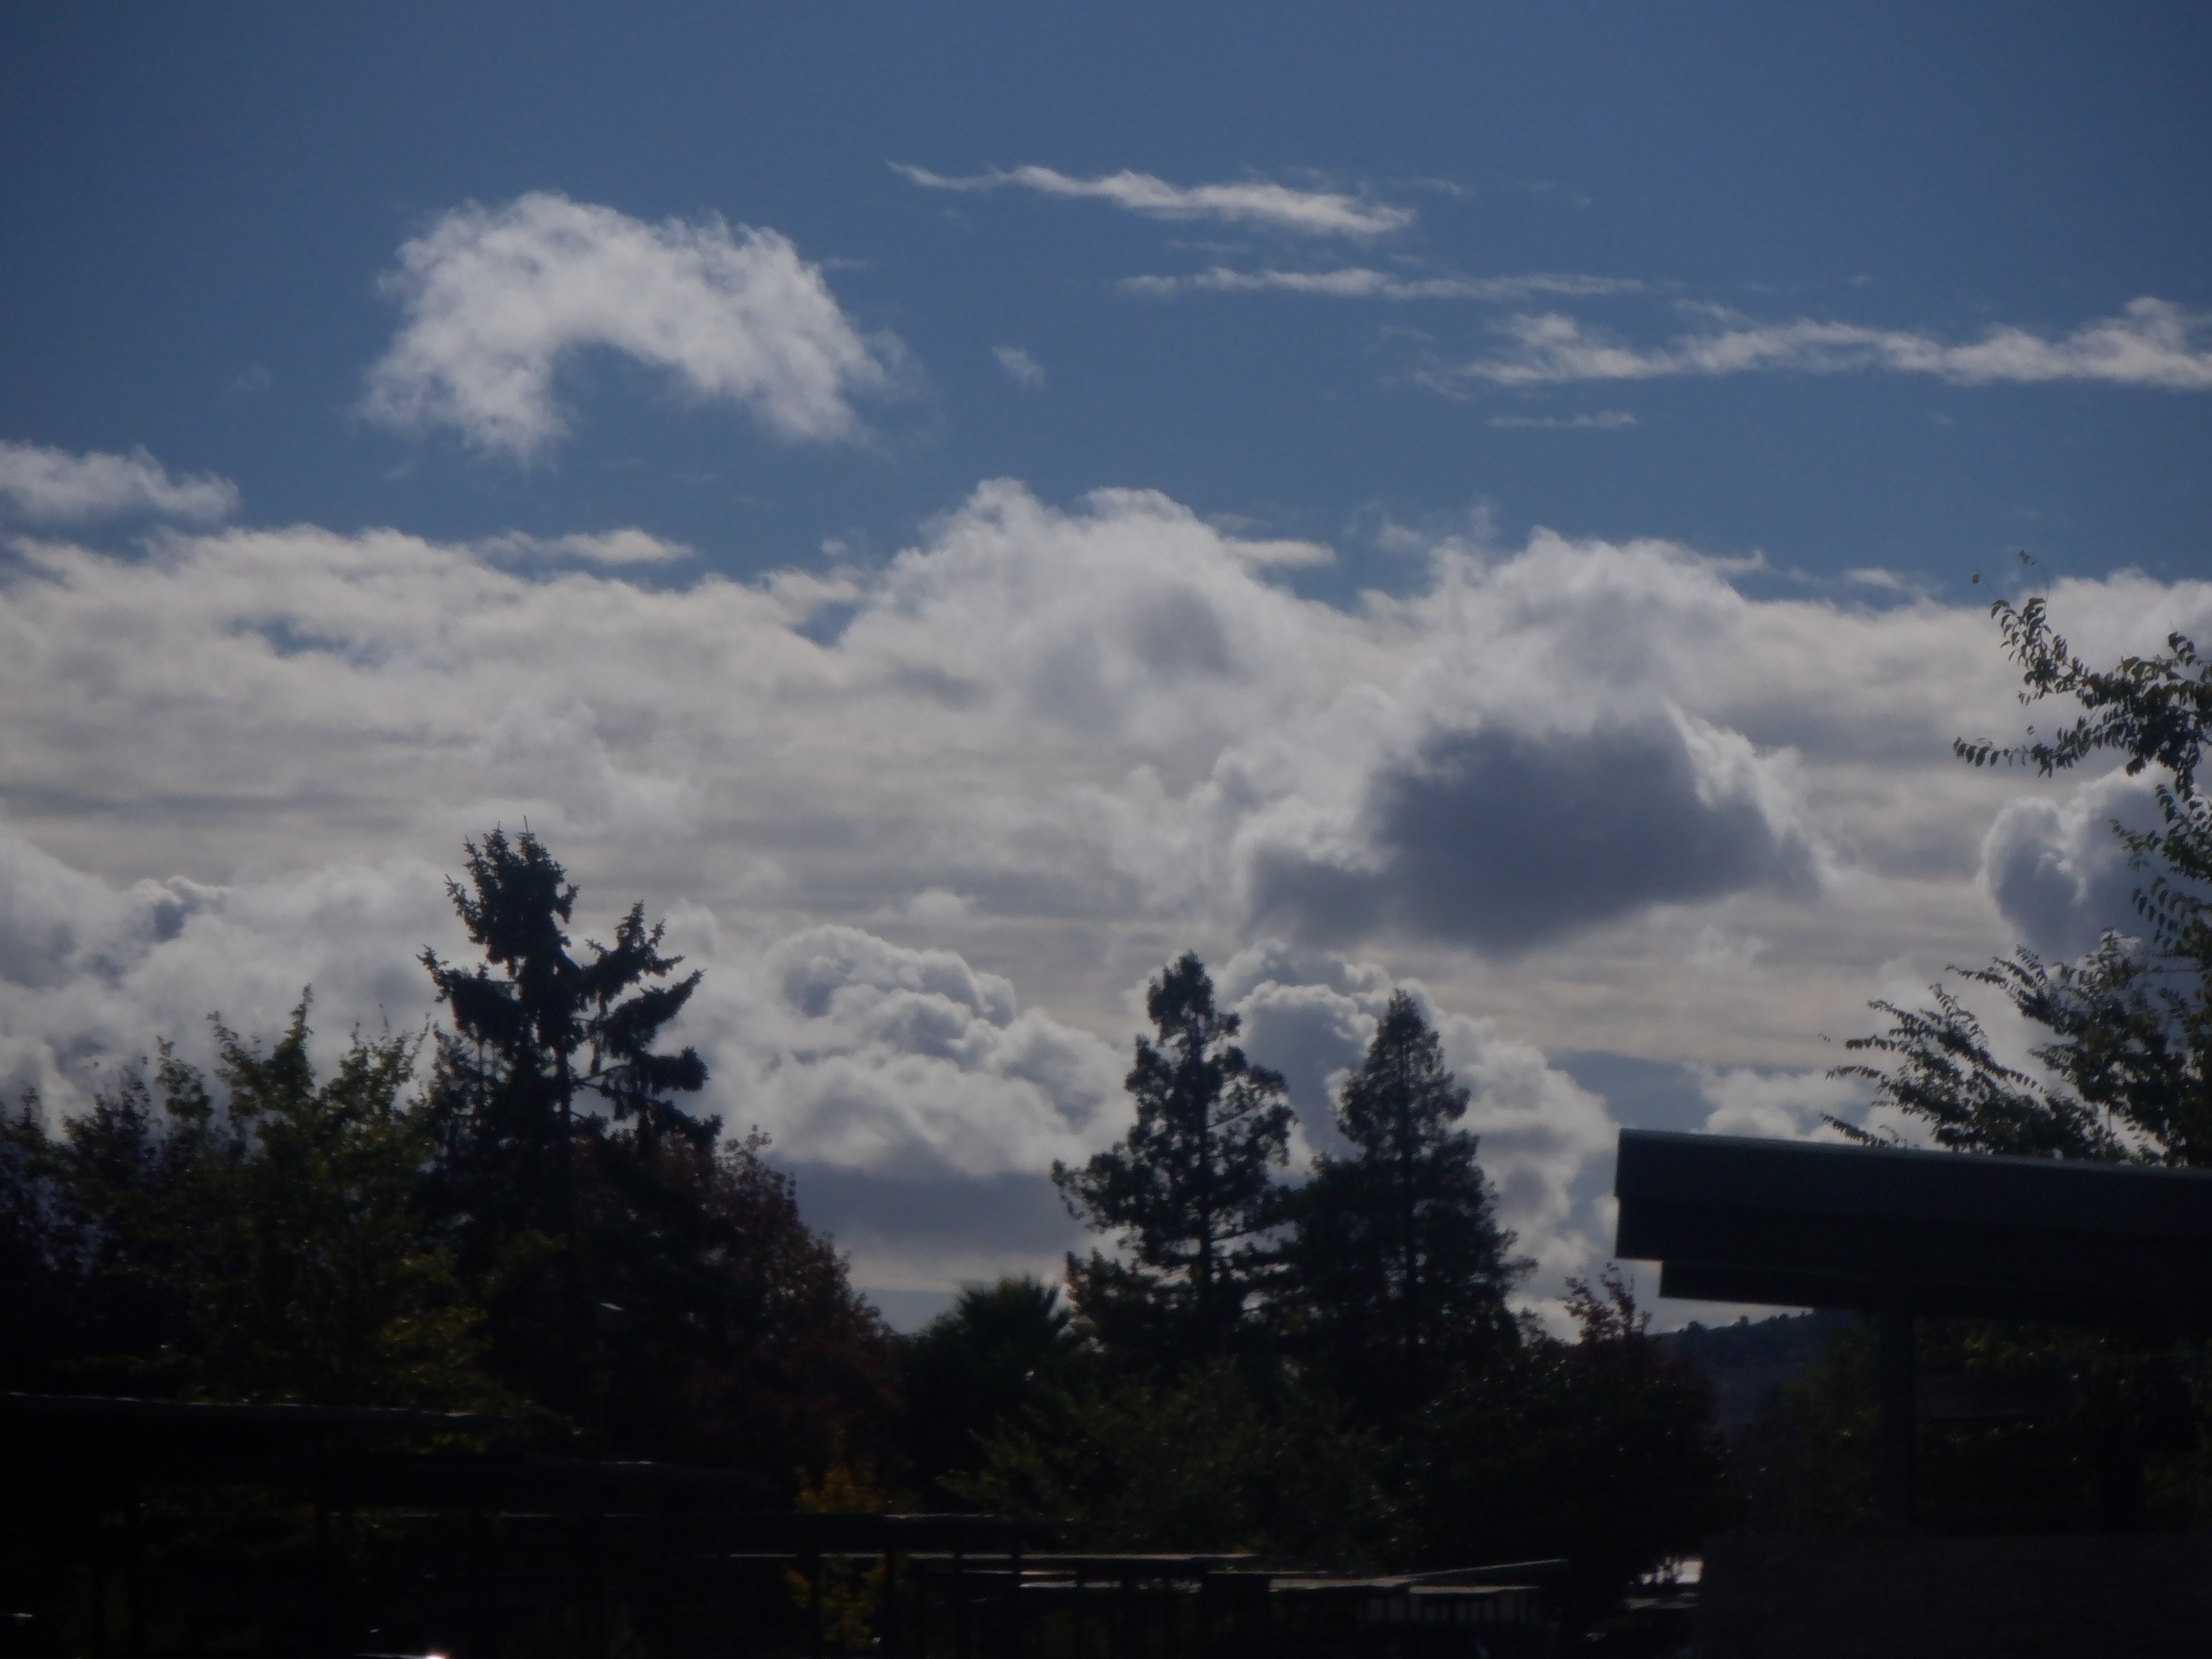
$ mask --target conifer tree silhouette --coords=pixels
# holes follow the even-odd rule
[[[1232,1347],[1275,1255],[1272,1234],[1280,1218],[1282,1194],[1270,1171],[1285,1162],[1291,1115],[1279,1074],[1252,1065],[1236,1042],[1239,1016],[1216,1007],[1212,984],[1201,960],[1188,952],[1151,983],[1146,1003],[1156,1037],[1139,1037],[1126,1086],[1136,1101],[1137,1121],[1121,1142],[1077,1169],[1056,1162],[1053,1177],[1071,1212],[1098,1231],[1118,1232],[1129,1260],[1119,1262],[1094,1251],[1086,1263],[1069,1257],[1069,1273],[1078,1307],[1102,1333],[1109,1349],[1145,1355],[1167,1368]]]
[[[1292,1203],[1297,1225],[1289,1251],[1291,1293],[1307,1346],[1346,1395],[1386,1413],[1410,1408],[1438,1388],[1450,1368],[1511,1341],[1511,1322],[1504,1297],[1525,1265],[1508,1258],[1512,1236],[1497,1226],[1489,1186],[1476,1162],[1477,1138],[1459,1127],[1471,1096],[1443,1065],[1441,1041],[1409,993],[1394,992],[1362,1065],[1340,1091],[1336,1125],[1352,1147],[1349,1157],[1323,1156]]]

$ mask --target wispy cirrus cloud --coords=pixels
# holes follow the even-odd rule
[[[239,507],[239,491],[230,480],[210,474],[173,476],[142,446],[125,454],[94,451],[80,454],[46,446],[0,441],[0,512],[36,522],[76,524],[137,515],[208,524],[230,516]]]
[[[708,218],[649,224],[608,208],[535,191],[495,210],[471,204],[448,211],[427,233],[405,243],[381,286],[401,303],[405,319],[388,353],[370,370],[363,409],[372,418],[401,428],[453,427],[479,448],[529,460],[565,434],[570,423],[554,392],[562,359],[590,347],[609,348],[666,372],[692,396],[743,407],[774,435],[793,441],[850,440],[860,432],[852,398],[885,387],[900,354],[895,340],[864,338],[836,302],[821,273],[780,233]]]
[[[1301,189],[1263,179],[1178,186],[1153,175],[1128,170],[1085,179],[1035,164],[962,176],[945,176],[910,164],[891,163],[894,170],[917,185],[930,189],[973,192],[1016,187],[1061,197],[1103,200],[1139,216],[1171,220],[1209,220],[1261,227],[1302,234],[1370,240],[1408,228],[1417,220],[1415,210],[1339,191]]]
[[[1640,292],[1644,284],[1637,280],[1571,273],[1537,273],[1482,278],[1459,276],[1410,277],[1368,267],[1346,267],[1318,271],[1279,270],[1240,270],[1217,266],[1198,273],[1182,276],[1144,275],[1123,279],[1118,285],[1122,291],[1147,297],[1170,298],[1185,293],[1284,293],[1327,298],[1397,301],[1453,300],[1509,303],[1543,294],[1584,297]]]
[[[1458,391],[1469,383],[1523,386],[1765,372],[1919,374],[1960,384],[2085,381],[2181,391],[2212,390],[2212,317],[2148,296],[2132,301],[2118,315],[2091,322],[2063,337],[2047,337],[2015,326],[1997,326],[1970,343],[1948,343],[1925,333],[1807,319],[1765,324],[1725,310],[1711,312],[1711,326],[1651,348],[1629,344],[1561,313],[1516,315],[1497,324],[1508,345],[1495,356],[1431,369],[1421,377],[1441,390]]]
[[[992,348],[994,356],[1006,374],[1019,386],[1030,389],[1041,388],[1047,381],[1046,369],[1030,352],[1018,346],[1001,345]]]
[[[696,556],[696,550],[686,544],[661,538],[633,526],[604,532],[578,532],[548,538],[515,532],[477,543],[477,550],[488,558],[505,562],[571,560],[598,566],[619,567],[670,563]]]
[[[1492,416],[1487,422],[1492,428],[1503,429],[1583,430],[1619,430],[1636,426],[1638,422],[1634,414],[1627,410],[1607,410],[1578,412],[1571,416],[1540,416],[1500,415]]]

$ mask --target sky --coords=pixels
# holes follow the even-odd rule
[[[580,939],[641,900],[706,977],[679,1033],[709,1059],[708,1109],[761,1129],[878,1305],[910,1326],[959,1285],[1086,1248],[1044,1176],[1127,1129],[1122,1081],[1149,975],[1195,949],[1299,1109],[1298,1162],[1334,1145],[1328,1102],[1395,986],[1415,991],[1443,1032],[1540,1314],[1607,1255],[1613,1138],[1622,1125],[1804,1136],[1867,1110],[1840,1047],[1945,971],[2024,943],[2063,957],[2127,918],[2130,878],[2108,830],[2147,811],[2147,781],[1972,771],[1951,739],[2014,735],[2026,720],[1987,605],[2033,591],[2093,661],[2212,631],[2211,13],[2180,5],[1068,5],[10,7],[0,33],[0,1079],[70,1112],[165,1036],[204,1056],[207,1016],[270,1033],[309,985],[320,1042],[432,1016],[419,951],[465,949],[443,892],[469,836],[528,824],[582,884]]]

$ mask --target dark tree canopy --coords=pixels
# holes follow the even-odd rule
[[[577,895],[561,866],[527,830],[512,842],[498,829],[466,847],[470,886],[447,883],[455,908],[487,960],[470,969],[449,965],[427,949],[422,958],[453,1023],[439,1043],[441,1099],[465,1120],[460,1131],[489,1155],[540,1159],[570,1139],[579,1091],[595,1097],[615,1124],[627,1123],[641,1143],[671,1132],[709,1144],[718,1127],[685,1114],[668,1097],[703,1088],[708,1073],[695,1048],[664,1055],[652,1048],[662,1030],[680,1013],[699,982],[699,973],[661,985],[682,959],[660,955],[661,924],[647,927],[638,904],[618,922],[612,947],[588,940],[585,960],[571,955],[566,931]]]
[[[890,1374],[889,1334],[848,1283],[842,1258],[802,1224],[789,1182],[760,1160],[761,1139],[720,1146],[719,1120],[690,1115],[670,1097],[702,1089],[708,1070],[695,1049],[657,1053],[654,1043],[690,1000],[701,975],[670,978],[681,959],[661,954],[662,931],[635,904],[617,925],[611,946],[588,940],[580,958],[567,936],[578,891],[536,836],[494,831],[467,848],[469,884],[448,883],[456,909],[487,960],[470,969],[422,954],[453,1025],[439,1035],[430,1103],[442,1144],[431,1202],[458,1237],[462,1267],[483,1287],[495,1367],[504,1381],[632,1456],[788,1462],[795,1451],[849,1429],[860,1438]]]
[[[992,1284],[965,1286],[953,1306],[902,1343],[902,1378],[908,1425],[908,1451],[914,1475],[937,1496],[947,1497],[941,1485],[945,1477],[973,1473],[982,1459],[981,1436],[1000,1425],[1015,1422],[1047,1395],[1072,1389],[1085,1376],[1088,1357],[1073,1317],[1056,1287],[1032,1277],[1007,1277]]]
[[[416,1200],[430,1144],[423,1113],[404,1099],[417,1045],[410,1038],[354,1039],[333,1074],[319,1081],[309,1060],[304,1000],[276,1044],[265,1049],[216,1024],[216,1091],[165,1048],[151,1080],[135,1070],[51,1137],[32,1102],[7,1128],[0,1164],[12,1178],[2,1234],[37,1243],[22,1264],[37,1271],[12,1289],[36,1296],[36,1318],[9,1331],[33,1340],[11,1349],[7,1373],[15,1386],[152,1393],[210,1399],[459,1407],[503,1400],[481,1367],[476,1310]]]
[[[1512,1237],[1497,1226],[1491,1193],[1476,1160],[1477,1138],[1454,1126],[1464,1116],[1470,1094],[1444,1066],[1440,1041],[1410,994],[1394,992],[1362,1065],[1340,1092],[1336,1123],[1353,1149],[1348,1157],[1324,1156],[1292,1203],[1296,1228],[1290,1250],[1291,1293],[1306,1348],[1341,1392],[1376,1409],[1397,1409],[1426,1398],[1451,1367],[1510,1341],[1513,1327],[1504,1295],[1525,1265],[1508,1259]]]
[[[55,1133],[33,1099],[0,1125],[0,1387],[331,1404],[491,1406],[520,1414],[563,1449],[749,1467],[778,1481],[838,1455],[890,1456],[893,1342],[831,1243],[804,1224],[792,1182],[763,1161],[764,1139],[723,1142],[715,1120],[685,1114],[670,1099],[705,1082],[696,1053],[658,1054],[654,1042],[693,991],[635,907],[606,945],[572,956],[565,933],[577,892],[536,838],[494,833],[469,848],[469,886],[452,885],[457,908],[488,961],[469,968],[425,957],[454,1024],[439,1034],[427,1091],[415,1081],[421,1038],[355,1039],[328,1077],[314,1073],[304,1000],[279,1040],[265,1048],[216,1024],[217,1065],[205,1079],[164,1047],[158,1065],[129,1073]]]
[[[1285,1163],[1291,1115],[1279,1074],[1252,1065],[1234,1041],[1241,1023],[1235,1013],[1216,1008],[1212,979],[1195,954],[1186,954],[1151,982],[1146,1006],[1156,1035],[1138,1039],[1126,1086],[1136,1103],[1136,1121],[1123,1140],[1078,1169],[1055,1163],[1053,1177],[1073,1213],[1099,1231],[1117,1233],[1128,1260],[1116,1262],[1094,1251],[1087,1262],[1070,1259],[1071,1282],[1082,1313],[1131,1352],[1151,1351],[1158,1364],[1219,1353],[1236,1344],[1253,1298],[1277,1257],[1274,1232],[1282,1219],[1282,1194],[1272,1172]]]
[[[1571,1280],[1568,1309],[1580,1328],[1573,1343],[1537,1334],[1462,1374],[1412,1423],[1403,1447],[1406,1531],[1395,1553],[1407,1565],[1440,1567],[1469,1562],[1561,1556],[1571,1562],[1567,1613],[1577,1623],[1605,1608],[1633,1576],[1668,1557],[1689,1553],[1740,1509],[1726,1448],[1715,1425],[1711,1386],[1689,1364],[1652,1339],[1624,1280],[1609,1269],[1596,1284]]]

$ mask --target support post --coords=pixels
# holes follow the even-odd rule
[[[144,1652],[144,1607],[145,1593],[143,1562],[143,1508],[142,1496],[134,1487],[126,1512],[127,1567],[125,1583],[125,1650],[130,1659],[140,1659]]]
[[[823,1565],[819,1546],[810,1546],[806,1556],[809,1607],[809,1659],[823,1659],[825,1650],[825,1636],[823,1626]]]
[[[1917,1412],[1914,1315],[1909,1294],[1901,1285],[1885,1286],[1878,1311],[1878,1363],[1880,1386],[1880,1415],[1878,1489],[1881,1519],[1887,1528],[1897,1532],[1911,1531],[1914,1522],[1914,1444]]]
[[[963,1543],[956,1534],[951,1551],[955,1659],[973,1659],[970,1619]]]
[[[900,1602],[899,1549],[895,1539],[887,1539],[883,1560],[883,1622],[881,1638],[884,1659],[903,1659]]]

